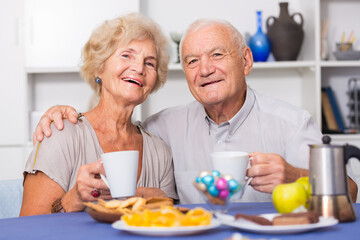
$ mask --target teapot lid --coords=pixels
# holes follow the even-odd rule
[[[330,144],[331,140],[331,137],[327,135],[324,135],[322,138],[322,140],[323,144],[317,144],[309,145],[310,147],[315,148],[320,148],[324,147],[329,148],[342,148],[345,146],[343,145],[336,145]]]

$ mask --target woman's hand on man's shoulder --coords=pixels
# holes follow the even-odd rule
[[[44,138],[44,134],[47,138],[51,136],[51,131],[50,126],[53,121],[55,123],[54,124],[58,130],[62,130],[64,126],[63,119],[67,119],[71,122],[73,123],[77,123],[78,114],[74,107],[63,105],[56,105],[47,110],[42,116],[34,132],[33,137],[33,143],[34,145],[37,141],[41,142]]]

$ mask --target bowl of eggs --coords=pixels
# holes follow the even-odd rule
[[[230,175],[226,174],[226,175],[221,174],[218,170],[214,170],[212,171],[201,171],[194,181],[194,185],[201,194],[204,199],[209,206],[212,211],[217,212],[224,213],[228,210],[229,202],[241,199],[246,182],[241,183],[236,180]]]

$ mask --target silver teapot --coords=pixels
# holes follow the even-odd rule
[[[349,189],[346,171],[346,164],[350,158],[354,157],[360,160],[360,149],[351,145],[330,145],[331,138],[328,136],[323,136],[323,144],[314,145],[310,145],[310,164],[309,181],[312,188],[312,194],[310,202],[310,210],[317,212],[320,216],[337,218],[341,222],[345,222],[354,221],[356,218],[355,214],[349,193]]]

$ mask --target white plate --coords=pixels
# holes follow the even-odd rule
[[[139,235],[152,236],[173,236],[188,235],[195,234],[209,230],[217,227],[221,224],[219,220],[214,219],[213,218],[210,225],[200,226],[195,226],[173,227],[142,227],[128,226],[125,222],[120,220],[113,223],[112,226],[113,228],[129,232],[135,234]]]
[[[316,229],[323,228],[335,225],[338,223],[338,220],[334,218],[328,218],[320,217],[318,223],[308,224],[297,225],[275,226],[266,226],[257,224],[249,221],[243,220],[237,220],[232,216],[224,216],[220,218],[222,224],[234,227],[245,231],[257,233],[272,234],[287,234],[303,232],[311,231]],[[261,216],[271,220],[279,214],[263,214],[259,216]]]

